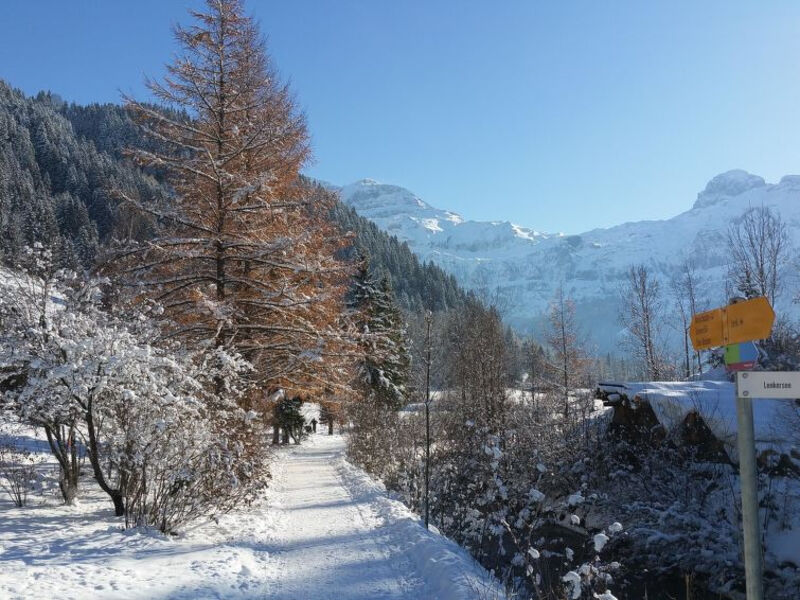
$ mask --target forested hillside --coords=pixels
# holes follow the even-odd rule
[[[333,212],[334,218],[344,231],[354,231],[357,244],[370,259],[370,268],[375,276],[388,275],[399,304],[406,309],[415,312],[420,312],[424,309],[439,311],[461,307],[465,305],[468,295],[457,283],[454,277],[432,263],[422,263],[411,251],[406,244],[380,230],[374,223],[356,214],[353,209],[338,202]]]
[[[13,258],[20,249],[39,240],[53,247],[62,262],[70,266],[90,266],[95,259],[99,244],[112,238],[119,220],[118,202],[114,194],[120,192],[139,198],[146,203],[169,193],[158,172],[143,170],[125,157],[125,150],[132,148],[151,148],[155,142],[143,134],[123,107],[112,104],[79,105],[67,103],[47,91],[30,98],[0,80],[0,137],[4,142],[0,147],[0,221],[4,234],[0,240],[0,251],[7,260]],[[430,309],[440,311],[465,305],[466,295],[452,277],[433,264],[422,264],[408,247],[344,205],[337,204],[332,215],[343,231],[353,231],[355,246],[370,257],[370,267],[376,277],[388,274],[401,307],[414,312]],[[139,222],[138,236],[147,236],[154,224]]]
[[[61,261],[68,265],[88,264],[94,259],[99,242],[110,237],[115,223],[115,204],[110,190],[122,190],[147,200],[162,194],[165,190],[156,179],[121,161],[116,157],[99,149],[92,140],[78,135],[67,115],[78,116],[80,111],[71,109],[55,96],[45,93],[29,98],[0,81],[0,138],[4,142],[0,147],[0,224],[4,234],[0,243],[0,250],[7,259],[35,241],[46,241],[49,246],[57,249]],[[109,140],[114,138],[114,132],[108,131],[102,136]],[[130,125],[120,131],[130,132]]]

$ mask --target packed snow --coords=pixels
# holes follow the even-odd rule
[[[344,459],[344,438],[317,433],[301,445],[277,451],[273,469],[273,479],[263,498],[252,506],[221,517],[218,523],[208,522],[192,526],[171,540],[156,531],[136,529],[123,531],[106,497],[84,480],[85,493],[76,507],[62,506],[54,493],[32,499],[31,506],[15,508],[3,498],[0,505],[0,599],[38,598],[83,599],[123,598],[142,599],[264,598],[271,600],[327,599],[348,600],[461,600],[504,598],[500,585],[461,548],[433,531],[426,531],[416,516],[397,501],[388,498],[383,487]],[[43,453],[47,449],[28,432],[25,437]]]

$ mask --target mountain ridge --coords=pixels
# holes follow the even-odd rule
[[[724,303],[724,282],[727,269],[726,232],[729,225],[751,206],[769,206],[780,212],[795,247],[800,247],[800,175],[786,175],[776,184],[741,169],[733,169],[713,177],[687,210],[667,219],[628,222],[572,235],[546,233],[506,221],[470,221],[451,211],[439,209],[400,186],[362,180],[337,188],[344,203],[408,245],[424,261],[432,261],[456,277],[459,284],[498,303],[508,323],[541,338],[547,307],[559,284],[575,299],[579,324],[602,351],[612,350],[619,341],[618,300],[630,264],[647,264],[662,283],[662,291],[668,292],[669,281],[685,259],[692,259],[704,283],[702,297],[706,307]],[[778,307],[794,315],[798,310],[784,297]]]

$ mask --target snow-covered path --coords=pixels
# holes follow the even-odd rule
[[[293,450],[276,479],[273,506],[276,511],[276,540],[269,546],[278,565],[270,598],[280,599],[383,600],[418,599],[424,597],[424,583],[409,561],[392,542],[389,529],[381,527],[381,522],[368,498],[353,498],[343,479],[341,455],[343,445],[341,437],[316,435],[312,442]]]
[[[426,531],[416,516],[398,502],[387,497],[382,486],[344,459],[344,438],[317,434],[301,445],[279,450],[274,464],[273,480],[262,502],[220,519],[220,523],[205,523],[190,528],[173,541],[155,532],[122,530],[105,497],[87,480],[81,504],[75,507],[59,506],[54,498],[33,500],[32,505],[19,510],[0,500],[0,597],[4,600],[55,598],[62,600],[144,599],[199,600],[203,599],[270,600],[497,600],[503,597],[496,582],[458,546],[435,533]]]

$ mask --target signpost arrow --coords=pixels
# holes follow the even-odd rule
[[[765,296],[751,299],[694,315],[690,327],[690,335],[694,349],[698,351],[721,346],[766,338],[770,335],[775,316],[774,312]]]
[[[766,297],[759,297],[727,306],[722,309],[726,314],[725,343],[731,344],[768,338],[771,334],[772,327],[775,318],[775,314]]]
[[[723,326],[724,316],[721,308],[695,314],[692,319],[690,326],[690,336],[693,346],[697,351],[704,350],[723,345]]]

